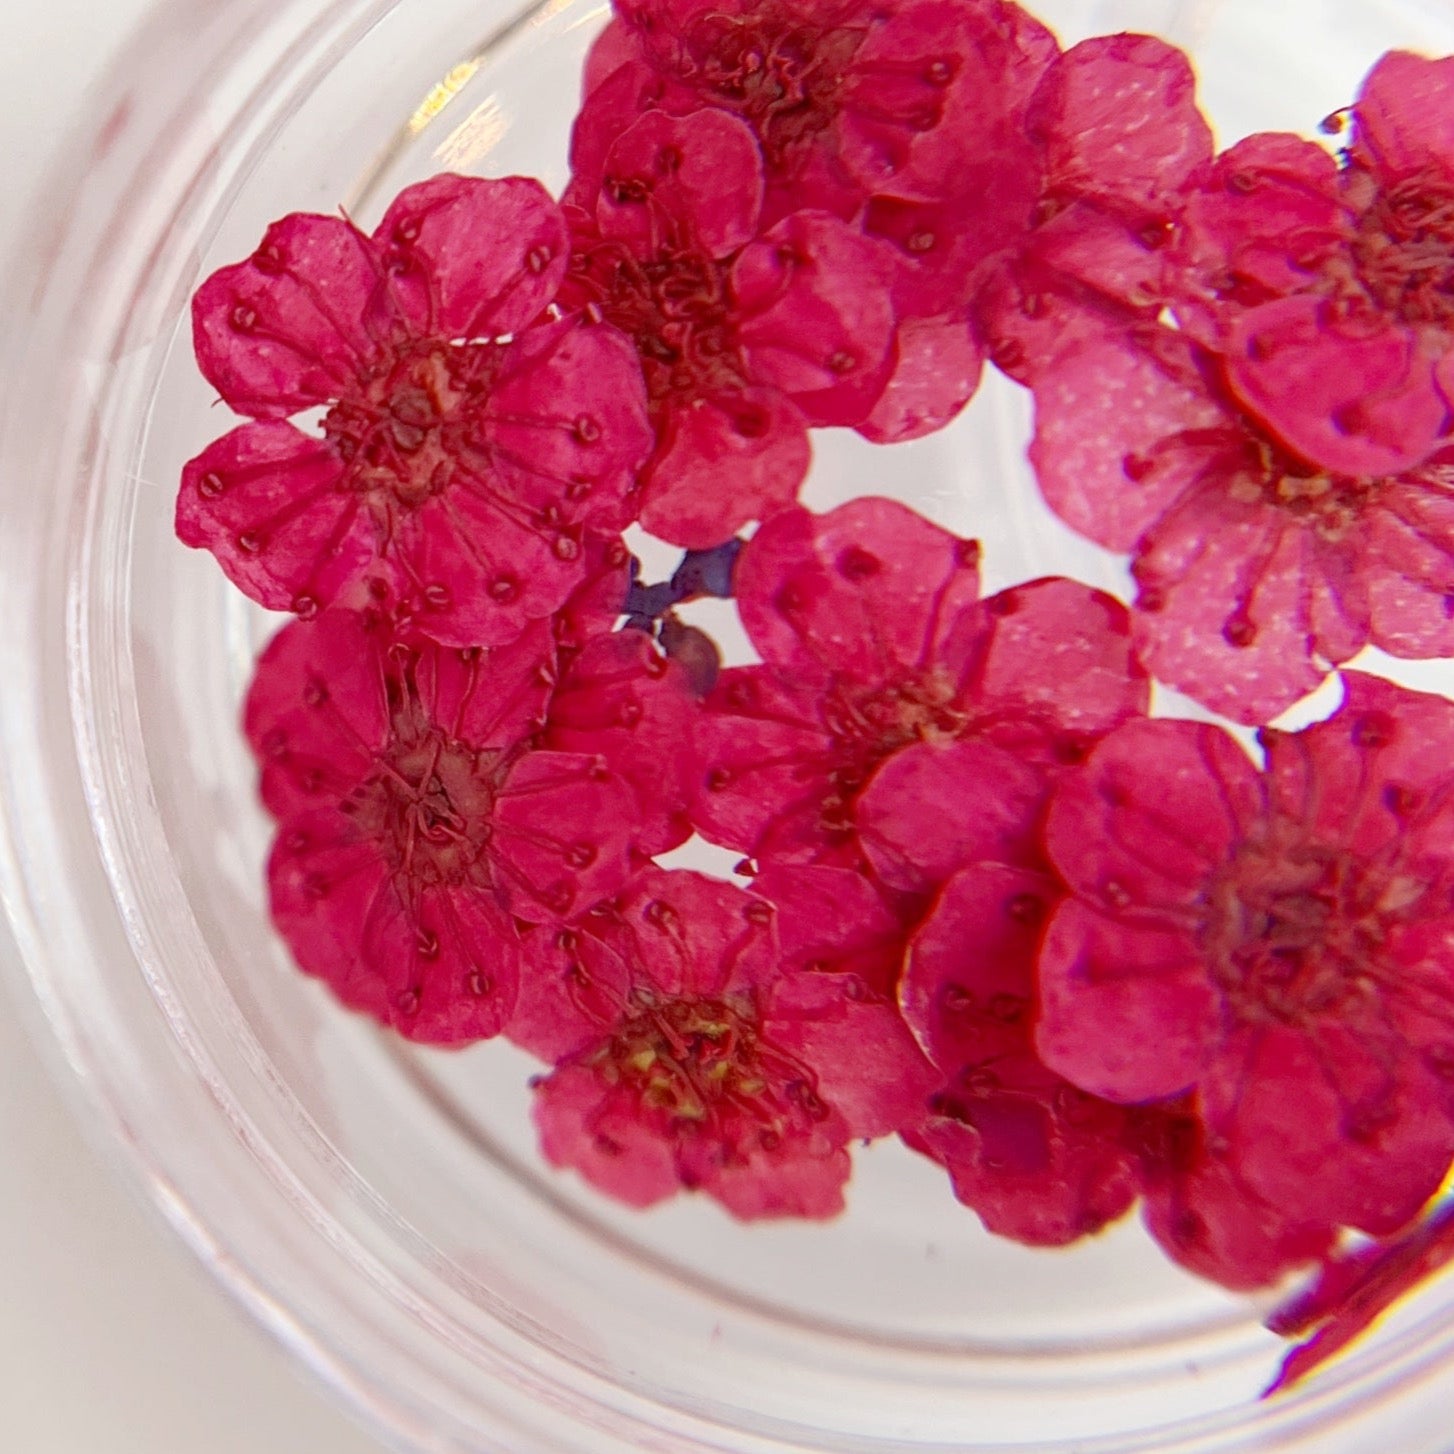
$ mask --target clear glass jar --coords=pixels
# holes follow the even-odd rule
[[[526,1058],[499,1043],[452,1055],[407,1048],[345,1013],[291,967],[267,926],[260,877],[269,834],[235,718],[254,652],[276,624],[232,592],[211,560],[176,544],[171,519],[180,464],[227,426],[192,364],[186,302],[206,272],[249,251],[267,221],[290,210],[345,208],[367,224],[399,186],[442,168],[561,181],[581,59],[607,8],[594,0],[171,0],[118,64],[28,225],[28,255],[3,284],[16,368],[0,399],[3,416],[3,728],[3,899],[42,1006],[91,1103],[166,1212],[227,1288],[402,1447],[504,1454],[808,1450],[1211,1454],[1240,1449],[1439,1454],[1452,1448],[1441,1381],[1454,1366],[1454,1283],[1429,1288],[1352,1356],[1291,1397],[1256,1401],[1280,1354],[1255,1300],[1234,1298],[1175,1270],[1132,1220],[1072,1252],[1046,1253],[992,1240],[952,1198],[936,1169],[889,1142],[861,1154],[847,1215],[832,1225],[744,1226],[689,1198],[646,1215],[620,1211],[539,1163],[529,1124]],[[1374,56],[1391,46],[1454,53],[1454,8],[1435,0],[1045,0],[1032,7],[1070,40],[1116,29],[1150,30],[1192,50],[1222,143],[1254,128],[1304,129],[1348,100]],[[1023,464],[1029,406],[1013,385],[993,379],[953,430],[890,452],[825,433],[806,500],[819,508],[865,490],[895,494],[987,547],[991,588],[1053,569],[1116,589],[1124,568],[1050,520]],[[1447,667],[1424,667],[1421,685],[1454,684]]]

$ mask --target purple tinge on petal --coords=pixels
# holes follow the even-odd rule
[[[316,621],[291,623],[273,638],[257,661],[244,708],[244,731],[261,768],[261,795],[270,812],[280,819],[325,802],[339,803],[366,776],[389,733],[388,709],[381,674],[370,670],[338,670],[340,663],[371,663],[377,658],[379,626],[362,613],[336,608],[322,612]]]
[[[724,111],[706,109],[681,118],[650,110],[616,139],[607,154],[595,214],[602,235],[652,253],[660,246],[664,218],[688,226],[697,243],[715,258],[724,258],[748,244],[757,232],[763,194],[762,157],[750,128]]]
[[[225,434],[185,466],[176,508],[175,529],[184,544],[211,550],[229,579],[254,601],[273,610],[295,610],[304,615],[330,603],[346,583],[356,577],[375,551],[374,528],[357,495],[339,490],[344,468],[335,448],[282,422],[264,421],[244,425]]]
[[[1356,124],[1352,153],[1388,178],[1400,178],[1432,167],[1448,177],[1454,176],[1454,106],[1449,99],[1454,92],[1454,58],[1431,59],[1404,51],[1391,51],[1382,56],[1366,77],[1354,109]]]
[[[874,443],[896,443],[923,437],[949,425],[977,390],[984,364],[984,348],[974,325],[964,311],[957,311],[929,318],[900,320],[896,329],[893,370],[870,414],[854,427]]]
[[[1058,871],[1074,889],[1113,913],[1127,909],[1183,909],[1199,903],[1208,878],[1266,811],[1262,785],[1255,767],[1239,743],[1225,731],[1210,724],[1171,720],[1133,720],[1113,731],[1096,746],[1082,768],[1059,779],[1045,823],[1045,846]]]
[[[648,466],[640,511],[641,525],[654,535],[686,549],[709,549],[730,540],[748,521],[768,519],[793,504],[812,457],[805,419],[797,406],[776,390],[755,387],[669,407],[665,417],[659,451]]]
[[[1124,34],[1092,38],[1065,52],[1050,68],[1033,105],[1030,124],[1045,135],[1051,188],[1120,199],[1151,206],[1181,185],[1195,167],[1212,159],[1212,131],[1196,106],[1194,72],[1185,54],[1156,37]]]
[[[561,211],[541,184],[526,178],[485,179],[443,174],[404,189],[393,201],[373,236],[391,269],[392,284],[424,333],[452,339],[493,339],[514,332],[535,321],[556,295],[568,264],[567,232]]]
[[[1436,448],[1447,427],[1449,404],[1434,377],[1435,361],[1416,332],[1368,311],[1340,317],[1319,297],[1301,296],[1269,302],[1237,317],[1227,340],[1228,381],[1242,402],[1293,450],[1330,471],[1350,477],[1386,477],[1417,465]]]
[[[893,755],[878,769],[854,807],[859,839],[875,872],[891,888],[916,892],[938,887],[960,868],[981,860],[1029,866],[1037,862],[1040,821],[1047,788],[1042,773],[984,741],[971,738],[942,745],[918,742]]]
[[[1176,925],[1109,918],[1078,902],[1069,900],[1055,912],[1038,955],[1040,1012],[1035,1045],[1046,1064],[1086,1092],[1116,1101],[1131,1103],[1175,1096],[1197,1083],[1212,1058],[1220,1004],[1194,938]]]
[[[891,372],[895,322],[887,291],[892,262],[883,246],[828,213],[798,212],[787,218],[737,256],[732,275],[733,292],[742,315],[736,334],[755,377],[789,395],[813,425],[854,425],[863,420],[876,403]]]
[[[235,411],[255,417],[280,417],[336,399],[359,381],[383,340],[371,332],[368,324],[387,303],[382,258],[370,240],[343,218],[294,213],[271,225],[251,258],[213,273],[197,290],[192,303],[194,348],[201,372]]]

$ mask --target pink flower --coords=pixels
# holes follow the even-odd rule
[[[995,362],[1019,381],[1029,383],[1075,342],[1138,319],[1153,320],[1163,306],[1162,253],[1180,209],[1180,193],[1192,171],[1212,158],[1212,135],[1196,104],[1194,72],[1184,53],[1152,37],[1126,34],[1089,39],[1058,56],[1045,73],[1030,109],[1028,127],[1044,144],[1044,184],[1031,229],[1020,248],[1009,254],[979,297],[977,310],[992,343]]]
[[[1031,1245],[1063,1245],[1097,1231],[1129,1210],[1139,1190],[1135,1164],[1126,1144],[1126,1109],[1083,1092],[1042,1063],[1033,1041],[1035,951],[1044,922],[1058,891],[1041,871],[981,861],[952,876],[912,940],[900,993],[904,1016],[941,1072],[942,1082],[919,1121],[904,1130],[906,1143],[947,1167],[957,1198],[975,1210],[990,1231]]]
[[[1244,1186],[1292,1222],[1342,1224],[1384,1235],[1408,1220],[1437,1186],[1454,1152],[1454,908],[1454,849],[1449,812],[1454,705],[1350,672],[1345,703],[1329,720],[1296,734],[1266,732],[1267,771],[1260,773],[1232,737],[1207,724],[1165,720],[1130,722],[1102,740],[1079,772],[1061,777],[1050,807],[1044,839],[1055,866],[1077,896],[1056,910],[1040,952],[1038,1050],[1048,1065],[1090,1093],[1129,1103],[1195,1091],[1207,1133]]]
[[[1412,470],[1448,443],[1454,372],[1454,59],[1434,60],[1392,51],[1372,68],[1351,111],[1352,132],[1340,162],[1314,143],[1275,133],[1250,136],[1204,167],[1191,184],[1170,280],[1180,296],[1175,309],[1186,326],[1227,354],[1229,381],[1239,396],[1287,445],[1330,472],[1353,477],[1380,477]]]
[[[657,536],[694,549],[719,545],[750,520],[767,517],[792,502],[809,463],[808,425],[857,424],[872,410],[889,376],[894,329],[887,293],[888,261],[882,248],[827,212],[794,212],[759,237],[762,180],[760,155],[748,127],[721,111],[704,111],[679,119],[657,110],[624,127],[605,157],[598,191],[574,184],[585,212],[573,214],[571,274],[562,299],[610,322],[632,339],[641,357],[658,446],[643,475],[642,523]]]
[[[893,501],[868,497],[821,516],[789,510],[763,526],[742,552],[736,571],[739,613],[762,665],[724,670],[699,727],[704,787],[693,813],[699,831],[717,843],[772,860],[860,865],[866,853],[887,883],[910,891],[923,887],[923,872],[899,853],[905,839],[932,838],[950,872],[964,860],[955,825],[978,820],[969,810],[992,777],[1015,782],[1023,798],[1024,816],[1001,826],[1009,837],[1029,832],[1048,769],[1079,757],[1099,734],[1145,708],[1148,682],[1132,658],[1126,610],[1103,594],[1063,579],[1034,582],[979,600],[976,543],[960,540]],[[953,777],[954,815],[916,796],[927,775],[943,770]],[[892,791],[864,796],[876,773],[891,775]]]
[[[272,226],[251,258],[211,275],[192,301],[198,365],[227,403],[253,419],[221,438],[185,467],[175,523],[184,542],[211,550],[234,583],[263,606],[312,616],[366,574],[379,577],[433,637],[452,645],[503,644],[558,608],[583,577],[590,531],[619,529],[632,515],[633,472],[650,447],[639,371],[628,342],[610,329],[573,322],[538,322],[564,277],[569,252],[562,214],[537,183],[518,178],[491,181],[443,175],[403,191],[370,237],[344,219],[295,213]],[[285,417],[317,407],[326,409],[319,433],[304,432]]]
[[[1168,328],[1106,334],[1058,358],[1036,381],[1036,436],[1030,452],[1045,498],[1065,522],[1109,549],[1130,552],[1139,591],[1134,615],[1137,649],[1152,674],[1227,716],[1250,724],[1268,721],[1320,683],[1329,670],[1371,643],[1404,658],[1454,655],[1454,451],[1397,475],[1352,477],[1324,470],[1291,451],[1237,403],[1216,358]]]
[[[513,1007],[518,981],[517,921],[554,923],[617,889],[626,880],[641,813],[630,780],[598,756],[537,746],[537,735],[549,732],[548,711],[558,665],[548,622],[536,623],[508,647],[455,649],[397,632],[383,613],[329,608],[313,622],[291,624],[261,656],[246,705],[245,730],[262,767],[262,800],[281,822],[268,867],[273,919],[303,970],[324,980],[345,1003],[419,1040],[456,1044],[498,1033]]]
[[[733,886],[692,873],[645,869],[623,894],[563,930],[537,929],[525,942],[527,972],[510,1036],[556,1066],[537,1086],[536,1118],[546,1156],[554,1165],[574,1167],[595,1187],[634,1206],[647,1206],[683,1188],[703,1190],[741,1219],[775,1216],[829,1217],[839,1212],[850,1165],[846,1144],[854,1134],[881,1134],[877,1097],[859,1092],[863,1062],[876,1063],[885,1035],[899,1051],[908,1040],[891,1007],[845,994],[841,977],[792,969],[782,963],[772,905]]]

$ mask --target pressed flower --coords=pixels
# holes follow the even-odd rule
[[[1098,1230],[1127,1212],[1139,1192],[1135,1163],[1125,1144],[1126,1110],[1082,1091],[1045,1066],[1036,1052],[1033,1036],[1035,954],[1040,932],[1059,891],[1042,871],[983,861],[965,868],[951,877],[912,940],[900,992],[904,1016],[941,1072],[941,1084],[918,1121],[904,1128],[905,1142],[947,1168],[957,1197],[977,1213],[990,1231],[1033,1245],[1064,1245]]]
[[[557,922],[619,887],[628,875],[640,811],[632,785],[601,756],[539,747],[556,675],[556,653],[548,623],[537,623],[507,648],[454,648],[398,632],[384,613],[333,608],[285,628],[262,655],[248,697],[244,725],[262,767],[262,798],[280,821],[268,869],[273,919],[303,970],[324,980],[344,1002],[419,1040],[458,1043],[498,1033],[513,1006],[518,980],[517,922]]]
[[[657,446],[644,474],[641,521],[654,535],[698,550],[720,545],[751,519],[765,518],[792,502],[809,465],[808,425],[856,424],[869,413],[883,390],[892,360],[893,320],[886,292],[888,260],[881,247],[827,212],[795,212],[758,236],[762,188],[760,153],[748,127],[721,111],[702,111],[681,119],[655,110],[624,128],[603,159],[599,189],[591,196],[579,176],[573,188],[571,274],[561,299],[615,325],[633,341],[641,357]]]
[[[1305,1337],[1286,1357],[1268,1395],[1296,1385],[1362,1334],[1393,1306],[1454,1260],[1454,1205],[1446,1202],[1394,1239],[1371,1242],[1329,1257],[1311,1286],[1277,1308],[1267,1322],[1268,1329],[1285,1337]]]
[[[763,664],[724,670],[699,727],[704,772],[693,820],[711,840],[769,860],[863,862],[858,800],[875,772],[914,747],[951,749],[961,790],[973,797],[978,772],[1029,774],[1039,792],[1040,771],[1078,757],[1098,734],[1146,707],[1148,681],[1131,656],[1127,612],[1108,595],[1056,578],[978,598],[978,549],[892,501],[868,497],[821,516],[789,510],[762,527],[741,553],[736,572],[738,611]],[[919,886],[912,866],[897,874],[890,864],[898,830],[891,806],[873,826],[875,864],[897,889]],[[912,813],[952,837],[953,824],[921,803]],[[912,780],[916,755],[899,770]]]
[[[538,183],[519,178],[490,181],[443,175],[402,191],[371,236],[342,218],[295,214],[271,225],[253,256],[208,277],[193,300],[194,341],[200,368],[228,404],[253,420],[223,436],[185,467],[175,522],[184,542],[211,550],[231,580],[261,605],[310,617],[368,575],[411,604],[420,627],[450,645],[501,644],[557,609],[582,578],[592,531],[619,529],[632,516],[633,473],[651,445],[639,368],[626,338],[585,320],[540,321],[566,274],[568,250],[564,218]],[[286,422],[289,415],[325,409],[317,433]]]
[[[892,1007],[848,995],[841,976],[793,970],[782,963],[771,904],[726,883],[692,873],[649,868],[620,895],[564,929],[534,930],[525,941],[526,973],[510,1036],[556,1067],[537,1084],[536,1120],[548,1160],[575,1169],[598,1188],[632,1205],[647,1206],[683,1188],[704,1191],[741,1219],[775,1216],[828,1217],[840,1210],[849,1168],[847,1143],[854,1134],[874,1134],[875,1099],[854,1092],[863,1059],[872,1064],[884,1035],[907,1039]]]
[[[1130,551],[1138,588],[1133,627],[1141,658],[1154,675],[1230,718],[1249,723],[1266,722],[1321,683],[1328,671],[1371,644],[1403,658],[1454,655],[1454,450],[1397,474],[1377,477],[1338,475],[1295,453],[1236,401],[1217,357],[1171,329],[1106,332],[1063,355],[1036,379],[1036,434],[1031,454],[1045,499],[1065,522],[1111,550]]]
[[[1265,732],[1265,775],[1229,735],[1208,724],[1164,720],[1129,722],[1100,741],[1082,768],[1057,783],[1045,829],[1047,851],[1076,896],[1056,910],[1041,948],[1038,1047],[1047,1064],[1092,1094],[1131,1103],[1194,1092],[1207,1133],[1242,1183],[1294,1224],[1328,1222],[1386,1235],[1411,1218],[1437,1186],[1454,1152],[1454,969],[1447,946],[1454,941],[1454,842],[1448,810],[1454,705],[1350,672],[1343,704],[1330,719],[1296,734]]]
[[[1195,169],[1212,159],[1212,134],[1196,103],[1194,70],[1184,53],[1150,36],[1124,34],[1088,39],[1057,57],[1044,75],[1029,112],[1028,127],[1044,145],[1044,183],[1031,228],[1018,248],[1006,256],[979,296],[977,311],[991,340],[995,362],[1019,381],[1029,383],[1077,340],[1138,320],[1153,320],[1163,307],[1162,254],[1179,213],[1181,189]]]
[[[1414,468],[1447,444],[1454,377],[1454,59],[1434,60],[1394,51],[1375,64],[1350,111],[1329,123],[1338,131],[1351,122],[1346,148],[1337,160],[1315,143],[1284,134],[1256,134],[1235,145],[1192,178],[1171,272],[1181,321],[1227,355],[1229,380],[1241,399],[1287,444],[1329,471],[1355,477],[1380,477]]]

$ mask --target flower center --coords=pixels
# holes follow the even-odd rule
[[[1377,188],[1371,178],[1357,173],[1350,178],[1350,191],[1356,200],[1367,200],[1357,220],[1353,244],[1355,263],[1364,286],[1379,305],[1408,323],[1454,327],[1454,185],[1443,175],[1426,173]]]
[[[749,996],[736,995],[723,998],[661,997],[644,988],[633,990],[628,1015],[588,1061],[608,1084],[628,1087],[636,1093],[645,1108],[656,1111],[680,1127],[743,1117],[777,1136],[790,1121],[822,1119],[827,1113],[812,1087],[810,1073],[763,1041],[756,1007]]]
[[[1329,542],[1340,542],[1358,529],[1366,511],[1382,491],[1386,482],[1381,479],[1358,479],[1330,474],[1293,457],[1259,432],[1248,441],[1246,466],[1232,476],[1231,497],[1247,504],[1263,502],[1282,510]]]
[[[474,875],[493,835],[492,814],[496,795],[495,754],[481,753],[448,738],[435,726],[397,742],[380,758],[377,772],[355,792],[344,806],[364,834],[378,843],[394,871],[405,873],[412,882],[424,885],[457,884]]]
[[[1422,898],[1423,886],[1402,876],[1374,870],[1337,850],[1309,843],[1293,823],[1275,824],[1261,840],[1244,843],[1212,886],[1204,935],[1213,977],[1233,1013],[1243,1022],[1272,1022],[1302,1026],[1330,1015],[1346,1013],[1356,1002],[1378,995],[1378,961],[1390,929]]]
[[[577,254],[572,263],[578,276],[587,279],[603,318],[633,339],[641,360],[651,407],[656,410],[674,397],[731,394],[741,389],[745,375],[727,319],[731,305],[727,266],[694,247],[666,244],[645,263],[608,242]],[[615,184],[629,189],[636,183]]]
[[[769,164],[780,169],[787,154],[815,138],[831,125],[851,60],[863,42],[865,30],[844,27],[826,28],[802,24],[801,20],[767,5],[748,15],[707,14],[689,29],[673,66],[682,80],[712,96],[718,103],[742,116],[757,132]]]
[[[475,419],[492,381],[499,350],[489,343],[450,345],[432,342],[392,358],[364,384],[342,396],[325,417],[322,428],[348,466],[342,488],[362,493],[385,518],[396,509],[414,510],[450,484],[461,454],[472,445]]]

